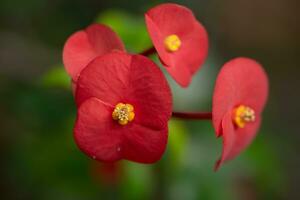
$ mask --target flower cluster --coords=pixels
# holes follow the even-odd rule
[[[142,163],[154,163],[160,159],[166,148],[168,137],[168,122],[172,115],[172,95],[167,81],[158,66],[146,56],[151,53],[156,52],[162,65],[175,81],[183,87],[187,87],[190,83],[194,74],[199,70],[207,57],[208,47],[208,36],[206,30],[189,9],[180,5],[167,3],[159,5],[149,10],[145,15],[146,26],[154,47],[141,53],[141,55],[128,53],[118,35],[108,26],[101,24],[94,24],[71,35],[64,46],[63,55],[63,60],[67,73],[71,76],[76,104],[78,108],[76,121],[74,129],[74,138],[79,148],[86,154],[96,160],[106,162],[113,162],[124,159]],[[216,162],[216,169],[220,167],[224,162],[237,156],[241,151],[247,147],[255,136],[261,121],[261,114],[267,99],[268,87],[267,77],[260,64],[249,58],[237,58],[226,63],[221,70],[217,78],[213,99],[212,113],[179,113],[173,112],[174,117],[203,119],[207,118],[212,120],[217,137],[223,137],[223,150],[221,158]]]

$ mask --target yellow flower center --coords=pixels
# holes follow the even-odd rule
[[[244,128],[246,124],[250,122],[254,122],[255,120],[255,112],[252,108],[242,105],[241,105],[234,109],[234,111],[233,120],[236,125],[240,128]]]
[[[167,36],[164,41],[164,43],[166,50],[171,51],[169,52],[174,52],[178,50],[179,49],[181,45],[181,41],[179,37],[177,35],[173,34],[168,36]]]
[[[129,123],[127,122],[131,122],[134,118],[135,117],[134,108],[131,104],[118,103],[115,107],[115,108],[112,114],[112,118],[117,121],[121,125],[125,125]]]

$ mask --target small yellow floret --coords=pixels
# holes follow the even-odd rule
[[[112,113],[112,118],[117,121],[121,125],[125,125],[129,123],[127,122],[131,122],[134,118],[135,117],[134,108],[131,104],[118,103],[115,107],[114,111]]]
[[[168,36],[167,36],[164,41],[164,43],[165,47],[168,51],[173,52],[177,51],[180,47],[181,45],[181,41],[179,37],[177,35],[173,34]]]
[[[234,109],[234,113],[233,120],[236,125],[240,128],[244,128],[246,124],[250,122],[254,122],[255,120],[255,112],[252,108],[242,105],[241,105]]]

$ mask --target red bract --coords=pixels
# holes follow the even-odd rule
[[[192,76],[200,67],[203,63],[207,55],[208,47],[208,37],[205,29],[195,18],[191,10],[180,5],[167,3],[160,5],[149,10],[145,15],[146,22],[148,31],[155,47],[162,62],[166,69],[175,80],[183,87],[187,87],[191,81]]]
[[[123,159],[144,163],[152,163],[160,159],[165,149],[168,136],[168,128],[167,123],[171,116],[172,101],[170,89],[162,73],[156,65],[146,57],[138,55],[131,55],[121,52],[113,52],[94,59],[81,73],[77,83],[76,96],[76,101],[79,106],[74,132],[76,142],[80,149],[89,156],[97,160],[102,161],[111,162]]]
[[[226,63],[221,70],[217,78],[213,99],[213,108],[212,112],[213,116],[213,123],[217,136],[223,136],[223,150],[221,158],[216,162],[216,169],[218,169],[223,162],[234,158],[251,143],[257,132],[261,121],[261,114],[266,102],[268,94],[268,79],[261,65],[252,59],[244,58],[236,58]]]
[[[82,69],[86,67],[88,63],[98,56],[103,55],[112,51],[115,50],[125,51],[124,45],[118,36],[108,27],[104,25],[98,24],[93,24],[88,27],[84,30],[79,31],[70,36],[65,45],[63,51],[63,60],[65,68],[68,73],[72,78],[75,84]]]

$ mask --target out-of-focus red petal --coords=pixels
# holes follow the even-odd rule
[[[231,110],[235,107],[241,105],[245,105],[250,107],[255,110],[256,115],[259,116],[262,111],[267,99],[268,93],[268,79],[266,74],[260,64],[253,60],[248,58],[236,58],[226,63],[221,70],[217,78],[213,98],[213,106],[212,110],[213,116],[213,124],[216,131],[217,136],[222,135],[221,121],[226,113]]]
[[[208,38],[207,33],[203,26],[198,22],[190,10],[182,6],[175,4],[168,4],[170,3],[160,5],[149,10],[145,15],[146,22],[148,31],[161,60],[170,74],[180,85],[184,87],[188,86],[194,73],[201,67],[207,55],[208,47]],[[165,38],[172,34],[176,34],[180,39],[182,44],[179,50],[175,52],[169,52],[165,49],[164,42]]]
[[[89,26],[86,30],[86,32],[89,38],[90,43],[92,44],[96,52],[101,54],[101,55],[109,52],[113,50],[116,50],[125,51],[125,49],[124,45],[122,41],[116,33],[109,27],[105,25],[101,24],[94,24]]]
[[[226,160],[230,160],[233,159],[245,149],[249,146],[255,137],[260,127],[261,122],[261,118],[260,116],[256,116],[255,122],[251,123],[249,123],[243,128],[236,129],[235,133],[236,135],[236,139],[232,148]]]
[[[95,97],[113,106],[120,102],[125,100],[125,96],[129,86],[129,75],[130,71],[131,55],[121,52],[113,52],[96,58],[82,71],[77,83],[76,96],[76,102],[78,106],[88,98]]]
[[[167,71],[176,82],[183,87],[187,87],[190,84],[192,76],[191,73],[188,68],[184,67],[176,67],[175,65],[171,66],[166,64],[165,63],[161,58],[160,60],[161,60],[163,65],[165,66]]]
[[[128,92],[126,95],[126,101],[133,105],[135,109],[135,123],[152,128],[158,130],[166,128],[168,120],[170,119],[172,110],[172,98],[171,91],[167,82],[163,74],[153,61],[143,56],[138,55],[134,55],[131,60],[129,84],[130,84],[127,90]]]
[[[133,123],[129,130],[124,134],[124,142],[122,147],[122,151],[124,158],[133,161],[143,163],[153,163],[159,160],[162,156],[165,150],[167,142],[168,136],[168,128],[160,130],[155,130],[145,126]]]
[[[186,66],[190,71],[192,75],[193,74],[201,67],[205,60],[207,56],[208,50],[208,36],[205,29],[199,22],[195,22],[194,31],[193,31],[189,34],[182,36],[183,43],[182,46],[182,51],[179,50],[176,56],[174,56],[174,60],[175,68],[178,68]]]
[[[112,119],[111,115],[113,108],[103,104],[103,103],[96,98],[91,98],[82,103],[78,110],[77,118],[74,130],[74,137],[77,144],[80,149],[86,154],[90,157],[99,161],[112,162],[121,159],[122,157],[120,149],[121,145],[121,129],[122,127],[115,123]]]
[[[86,67],[86,65],[96,57],[110,52],[116,50],[125,51],[124,45],[121,40],[112,29],[107,26],[99,24],[93,24],[88,27],[85,30],[79,31],[70,36],[65,45],[63,51],[63,59],[64,65],[68,73],[72,78],[76,82],[80,73],[82,69]]]
[[[91,174],[94,179],[99,182],[105,186],[115,186],[121,183],[122,179],[122,175],[123,167],[121,162],[99,163],[101,162],[94,161],[92,162],[91,163]]]
[[[221,158],[217,161],[215,166],[215,170],[218,170],[221,165],[225,162],[233,159],[245,149],[246,149],[255,137],[258,130],[260,126],[261,120],[260,116],[257,116],[255,122],[252,123],[248,123],[244,128],[238,128],[234,127],[232,120],[232,113],[228,112],[222,121],[223,135],[222,134],[223,140],[223,149]]]
[[[232,114],[231,112],[227,112],[222,121],[223,139],[223,148],[221,158],[216,162],[215,166],[215,170],[216,172],[219,168],[228,157],[230,154],[234,145],[236,137],[233,123],[232,122]]]
[[[150,20],[154,23],[155,26],[159,28],[161,34],[167,36],[171,34],[185,35],[188,34],[193,31],[194,28],[195,18],[191,10],[183,6],[176,4],[168,3],[164,3],[166,4],[161,4],[151,9],[145,14],[147,23],[149,19]]]

